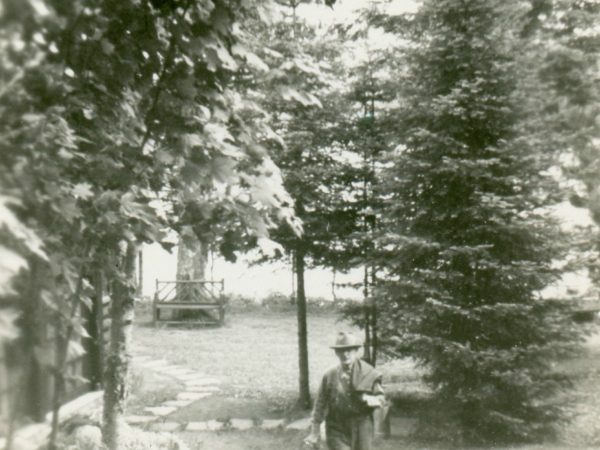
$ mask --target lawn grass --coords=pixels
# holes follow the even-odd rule
[[[138,310],[134,335],[134,354],[142,354],[157,358],[163,358],[172,363],[181,365],[221,380],[225,395],[246,398],[269,398],[275,403],[288,401],[295,396],[298,389],[298,372],[297,325],[295,311],[291,308],[272,310],[260,308],[227,311],[225,326],[217,328],[206,327],[202,328],[191,325],[153,327],[148,310]],[[350,330],[360,335],[361,331],[344,322],[338,321],[338,315],[330,311],[309,314],[308,323],[309,366],[311,391],[315,392],[322,374],[337,362],[334,352],[329,348],[338,330]],[[386,371],[386,376],[393,372],[395,380],[418,381],[419,376],[410,362],[393,362]]]
[[[268,398],[256,399],[235,397],[223,395],[213,395],[190,404],[169,415],[169,420],[182,423],[197,421],[217,420],[222,422],[226,422],[230,419],[234,418],[239,419],[250,419],[258,423],[265,419],[275,419],[286,418],[290,421],[293,417],[290,413],[291,408],[286,405],[279,406],[275,404]]]

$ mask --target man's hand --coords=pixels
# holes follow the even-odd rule
[[[311,448],[317,448],[319,440],[319,435],[311,432],[311,434],[304,439],[304,443],[305,445],[310,447]]]
[[[362,396],[362,400],[370,407],[376,408],[381,407],[383,406],[385,402],[385,398],[381,395],[375,395],[363,394]]]

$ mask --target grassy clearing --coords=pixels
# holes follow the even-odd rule
[[[268,398],[275,403],[284,403],[296,395],[298,383],[297,323],[294,310],[290,307],[281,309],[248,308],[228,311],[225,326],[220,328],[200,328],[192,326],[166,327],[162,325],[155,329],[151,324],[149,311],[141,310],[136,321],[134,353],[167,359],[171,363],[180,364],[221,380],[226,395],[243,398]],[[335,337],[336,331],[349,330],[360,333],[347,323],[339,321],[335,313],[327,311],[309,314],[308,323],[310,374],[311,390],[315,392],[321,376],[326,369],[338,362],[329,346]],[[405,380],[418,380],[419,376],[415,373],[414,366],[408,362],[396,362],[386,367],[386,374],[394,373],[394,381]]]
[[[264,419],[286,417],[290,419],[297,415],[292,406],[297,395],[298,373],[295,312],[292,307],[280,307],[271,308],[251,307],[228,310],[226,324],[223,328],[171,327],[152,328],[148,309],[142,309],[137,317],[134,344],[134,353],[146,355],[191,368],[222,381],[223,392],[219,395],[198,401],[172,414],[168,418],[183,422],[233,418]],[[507,449],[531,450],[538,449],[582,449],[600,446],[600,333],[589,338],[584,354],[560,365],[574,377],[572,420],[562,431],[561,444],[512,447],[488,447],[496,450]],[[274,449],[300,449],[303,433],[281,430],[251,430],[204,433],[177,433],[194,449],[224,449],[231,450]],[[311,388],[314,393],[321,374],[336,361],[334,354],[328,347],[338,330],[352,330],[351,325],[339,321],[336,313],[328,310],[309,313],[308,326]],[[140,408],[157,398],[168,396],[172,388],[178,389],[173,380],[154,379],[147,373],[139,383],[138,393],[132,400],[134,407]],[[420,374],[410,361],[395,361],[381,365],[386,384],[410,385],[411,389],[420,387]],[[421,445],[404,436],[396,436],[389,440],[381,440],[375,448],[382,450],[401,448],[418,450],[451,448],[443,443],[436,445]]]

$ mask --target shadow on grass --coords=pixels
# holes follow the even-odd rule
[[[301,417],[305,417],[310,412],[300,410],[290,405],[290,403],[274,403],[272,398],[244,398],[228,396],[216,395],[198,400],[183,408],[169,415],[169,419],[178,422],[183,423],[195,421],[200,421],[217,420],[222,422],[226,422],[230,419],[248,419],[253,420],[256,424],[260,424],[264,419],[284,419],[288,422]]]

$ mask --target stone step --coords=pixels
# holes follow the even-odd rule
[[[300,430],[304,431],[309,429],[311,425],[311,417],[307,417],[295,421],[288,424],[285,428],[288,429]]]
[[[182,408],[187,406],[194,402],[192,401],[194,400],[171,400],[163,402],[161,406],[165,406],[178,408]]]
[[[158,416],[154,415],[128,415],[130,416],[125,416],[125,421],[130,424],[134,425],[139,424],[143,424],[151,422],[157,420]]]
[[[176,431],[181,428],[181,424],[177,422],[156,422],[151,425],[150,428],[151,431],[164,432],[172,432]]]
[[[261,422],[260,427],[260,428],[268,430],[277,428],[285,426],[284,425],[284,419],[266,419]]]
[[[148,407],[144,408],[144,410],[156,416],[165,416],[172,413],[177,410],[177,408],[172,406],[158,406],[154,407]]]
[[[173,376],[183,376],[193,374],[189,369],[180,366],[174,365],[169,365],[165,367],[160,368],[161,372],[163,372]]]
[[[185,427],[185,431],[207,431],[208,427],[207,422],[189,422]]]
[[[186,391],[188,392],[209,393],[214,393],[222,391],[219,387],[215,386],[210,386],[206,385],[200,386],[192,386],[186,385]]]
[[[213,395],[209,392],[189,392],[185,391],[187,392],[182,392],[178,394],[177,395],[177,400],[193,400],[193,401],[202,399],[211,395]]]
[[[178,377],[180,381],[187,382],[192,382],[196,380],[206,378],[201,375],[201,374],[194,372],[189,372]]]
[[[186,385],[192,385],[196,386],[211,385],[220,384],[221,381],[218,379],[210,377],[198,377],[198,378],[191,380],[184,380],[186,381]]]
[[[225,428],[225,424],[222,422],[215,420],[210,420],[207,422],[207,429],[211,431],[216,431],[221,430]]]
[[[255,425],[252,419],[231,419],[230,422],[230,426],[232,429],[239,430],[247,430],[254,427]]]

